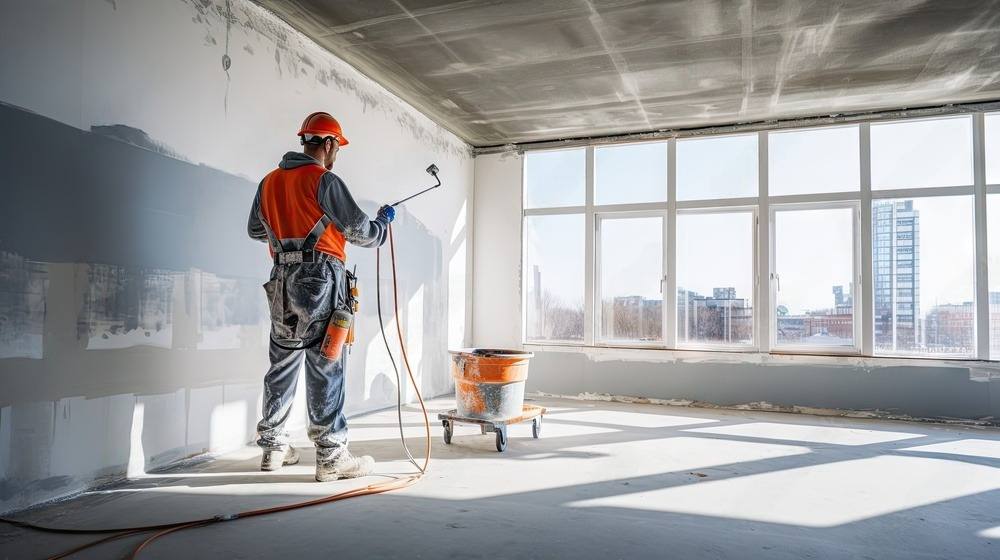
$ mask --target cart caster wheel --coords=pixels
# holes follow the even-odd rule
[[[533,438],[539,438],[541,430],[541,417],[537,417],[532,420],[532,434]]]
[[[443,420],[442,422],[444,429],[444,440],[445,444],[451,444],[452,439],[453,429],[451,423],[447,420]]]
[[[507,435],[506,430],[502,429],[496,431],[496,447],[499,453],[505,450],[507,442]]]

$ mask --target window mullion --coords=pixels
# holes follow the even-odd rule
[[[665,257],[663,263],[663,272],[666,279],[663,297],[663,324],[664,328],[663,339],[664,345],[669,348],[677,348],[677,283],[676,222],[677,218],[676,175],[677,164],[676,157],[676,139],[669,139],[667,147],[668,151],[667,164],[667,213],[664,225],[664,237]]]
[[[772,343],[772,330],[774,310],[771,300],[771,283],[770,276],[774,269],[772,256],[773,244],[773,217],[770,211],[768,195],[768,134],[761,131],[758,135],[758,180],[759,210],[757,216],[757,257],[755,261],[756,274],[755,339],[760,352],[770,352]]]
[[[860,303],[860,314],[856,318],[861,327],[861,355],[872,356],[874,351],[874,309],[873,259],[872,248],[873,244],[872,219],[871,158],[870,123],[861,123],[859,128],[861,199],[860,239],[861,251],[858,287],[855,294],[855,314]]]
[[[975,328],[976,356],[980,359],[991,359],[990,348],[990,318],[988,264],[987,200],[985,182],[985,114],[980,112],[973,115],[973,170],[975,191],[974,198],[975,252]]]
[[[596,338],[595,334],[597,295],[596,281],[600,273],[597,269],[596,240],[596,230],[597,226],[594,208],[595,168],[595,148],[591,146],[586,148],[585,195],[585,257],[584,268],[585,272],[584,287],[584,336],[583,345],[588,346],[594,346]]]

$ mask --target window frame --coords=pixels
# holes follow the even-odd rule
[[[594,294],[592,302],[594,310],[594,346],[607,347],[636,347],[665,348],[666,330],[665,318],[666,312],[666,301],[667,253],[666,249],[667,239],[666,226],[668,213],[664,210],[598,211],[594,213],[595,264],[594,269]],[[661,339],[657,341],[645,341],[629,339],[605,339],[601,334],[601,325],[603,321],[602,280],[602,257],[601,224],[608,220],[625,220],[640,218],[661,218],[661,261],[660,280],[662,301],[661,310]]]
[[[759,262],[758,256],[759,220],[759,211],[756,205],[718,206],[710,206],[678,208],[675,214],[675,227],[679,216],[685,215],[750,214],[751,224],[751,288],[753,305],[752,334],[750,344],[729,344],[713,342],[681,342],[678,331],[674,345],[676,349],[702,351],[749,352],[758,352],[760,347],[758,328],[759,321],[758,316],[760,309],[757,296],[758,292]],[[680,309],[676,307],[677,291],[676,285],[670,300],[674,302],[675,307],[671,325],[677,326],[680,320]],[[673,265],[674,277],[677,278],[677,264],[676,259]]]
[[[861,233],[860,228],[861,218],[860,201],[824,201],[826,202],[769,204],[769,261],[767,278],[771,305],[768,310],[769,347],[773,353],[800,354],[850,355],[861,355],[862,351],[860,311],[865,294],[859,289],[861,285]],[[799,344],[781,344],[777,339],[777,305],[780,282],[777,271],[776,248],[776,215],[780,212],[796,212],[829,209],[844,209],[851,210],[852,222],[852,263],[853,269],[850,276],[854,285],[852,292],[852,345],[830,346]]]

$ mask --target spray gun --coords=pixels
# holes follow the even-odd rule
[[[334,310],[323,338],[320,353],[329,359],[338,360],[341,354],[341,350],[345,344],[349,345],[354,342],[353,323],[353,316],[358,310],[357,302],[358,292],[356,285],[357,277],[353,273],[347,272],[348,284],[348,304],[346,308]],[[432,163],[425,171],[436,179],[437,184],[390,205],[394,207],[419,195],[441,186],[441,182],[437,175],[439,171],[438,167]]]
[[[432,163],[425,171],[429,174],[433,176],[437,182],[437,184],[421,191],[417,193],[392,204],[390,206],[394,207],[421,194],[422,194],[440,186],[441,186],[441,182],[437,175],[439,171],[438,167]]]

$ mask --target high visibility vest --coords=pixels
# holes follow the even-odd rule
[[[297,251],[306,253],[304,257],[306,262],[312,261],[308,254],[313,248],[307,245],[315,244],[315,250],[331,255],[346,263],[345,238],[336,227],[328,227],[330,220],[320,207],[317,197],[317,191],[320,179],[328,170],[318,165],[305,165],[291,169],[276,169],[266,176],[262,184],[260,204],[263,224],[268,231],[270,249],[277,264],[282,264],[279,260],[286,262],[301,262],[300,257],[292,254]],[[282,257],[281,252],[289,253]]]

